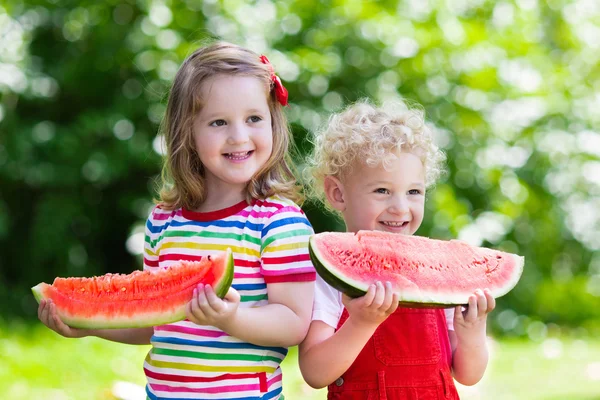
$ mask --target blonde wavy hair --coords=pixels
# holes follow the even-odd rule
[[[271,115],[273,138],[272,152],[267,162],[252,178],[246,188],[246,198],[249,203],[253,199],[262,199],[276,194],[297,202],[301,201],[300,188],[296,182],[289,153],[292,143],[291,133],[281,105],[276,99],[274,86],[268,66],[262,63],[256,53],[233,44],[217,41],[200,48],[185,59],[175,77],[170,92],[165,116],[162,122],[160,131],[164,135],[167,149],[161,176],[160,199],[156,201],[165,209],[176,209],[182,207],[191,210],[198,208],[206,198],[205,175],[204,168],[196,151],[193,136],[193,121],[203,107],[202,84],[216,75],[231,75],[255,77],[263,82]]]
[[[399,151],[410,152],[420,157],[425,169],[425,185],[430,188],[444,172],[445,155],[434,143],[432,132],[425,122],[423,110],[415,107],[409,107],[404,101],[389,102],[377,107],[367,100],[363,99],[349,106],[340,113],[332,115],[324,129],[314,133],[312,142],[314,146],[312,153],[307,156],[304,175],[310,197],[323,203],[325,207],[331,210],[325,198],[324,187],[324,178],[330,175],[342,180],[349,173],[357,160],[371,167],[382,165],[386,168]]]

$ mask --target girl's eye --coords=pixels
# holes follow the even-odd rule
[[[384,188],[377,188],[375,191],[375,193],[384,194],[388,194],[390,193],[388,189]]]
[[[262,119],[261,117],[257,116],[253,115],[255,116],[248,117],[250,118],[248,120],[254,123],[261,121]]]
[[[216,120],[210,123],[210,126],[222,126],[226,125],[226,122],[224,120],[220,119],[218,120]]]
[[[411,189],[410,191],[409,189],[409,194],[414,195],[418,195],[422,193],[421,190],[417,189]]]

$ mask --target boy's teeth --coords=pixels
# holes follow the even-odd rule
[[[404,222],[383,222],[383,224],[393,227],[400,227],[404,225],[406,223]]]

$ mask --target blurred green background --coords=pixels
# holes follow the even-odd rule
[[[156,134],[164,111],[170,83],[181,61],[206,38],[219,37],[267,55],[290,92],[291,105],[287,111],[300,152],[310,149],[307,133],[325,124],[328,114],[359,98],[370,97],[377,101],[400,97],[422,104],[448,157],[449,175],[428,194],[426,219],[418,234],[442,239],[457,238],[526,256],[525,271],[517,287],[500,300],[488,323],[494,354],[485,380],[474,388],[460,388],[466,399],[600,399],[600,125],[600,2],[593,0],[434,0],[358,1],[264,0],[254,1],[48,0],[5,0],[0,3],[0,354],[0,391],[12,399],[64,399],[115,398],[114,381],[143,382],[141,363],[146,349],[91,340],[68,341],[40,327],[36,320],[36,305],[29,287],[57,276],[89,276],[112,272],[129,272],[140,268],[144,221],[152,204],[163,146]],[[309,390],[301,383],[293,350],[285,365],[288,399],[323,398],[323,393]],[[339,222],[310,203],[304,207],[316,231],[343,229]]]

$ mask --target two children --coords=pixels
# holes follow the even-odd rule
[[[218,298],[210,287],[197,287],[187,310],[187,320],[152,328],[109,330],[73,329],[61,322],[52,303],[41,301],[37,316],[49,328],[66,337],[95,336],[123,343],[153,345],[144,364],[148,399],[275,399],[283,397],[280,365],[289,347],[300,343],[300,367],[307,382],[315,387],[330,386],[329,398],[435,398],[441,393],[447,398],[457,398],[451,374],[466,385],[478,381],[486,367],[485,315],[495,307],[489,292],[475,292],[466,311],[400,309],[388,283],[376,282],[362,298],[347,299],[318,279],[311,323],[315,274],[306,247],[313,229],[297,204],[298,190],[288,159],[290,135],[282,109],[288,95],[267,59],[240,47],[220,42],[198,50],[186,59],[174,79],[163,127],[167,145],[161,201],[151,212],[146,224],[144,269],[166,268],[181,259],[194,260],[229,247],[233,249],[235,264],[233,287],[223,300]],[[367,104],[357,104],[331,120],[330,128],[317,138],[313,162],[317,188],[328,206],[342,214],[348,230],[373,229],[413,235],[423,219],[425,190],[439,174],[441,157],[419,113],[378,110]]]
[[[317,389],[328,385],[328,399],[459,399],[452,376],[460,383],[471,385],[480,380],[486,368],[488,357],[486,342],[486,315],[496,307],[494,299],[487,290],[478,290],[471,296],[466,311],[459,306],[453,310],[401,308],[389,282],[377,282],[370,286],[366,294],[360,298],[349,299],[317,277],[312,321],[307,337],[300,346],[299,358],[300,368],[307,383]],[[366,102],[360,102],[331,118],[328,127],[316,136],[314,151],[308,163],[315,196],[343,217],[347,231],[374,230],[413,235],[423,221],[426,189],[432,185],[440,174],[444,157],[435,144],[421,112],[407,109],[402,103],[379,109]]]

